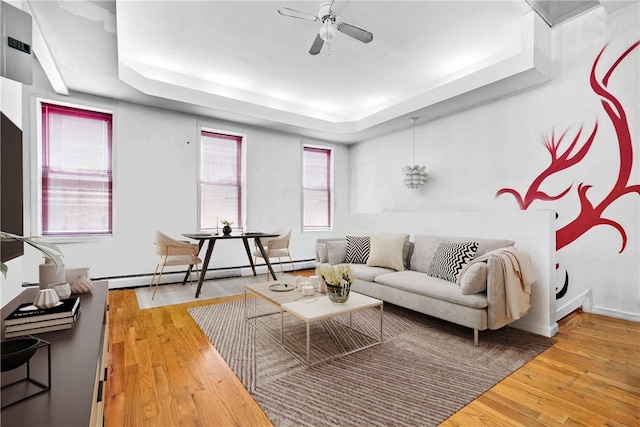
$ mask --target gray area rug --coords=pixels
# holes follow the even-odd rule
[[[244,285],[251,283],[261,283],[267,281],[267,274],[261,274],[256,276],[240,276],[228,278],[223,278],[204,281],[199,298],[195,299],[195,294],[197,287],[197,283],[194,278],[193,285],[188,282],[184,285],[180,284],[160,285],[156,293],[155,299],[151,300],[153,293],[153,288],[145,287],[140,287],[135,289],[140,310],[141,309],[153,308],[202,300],[242,294],[244,293]],[[287,278],[292,280],[296,277],[278,272],[276,274],[279,279]]]
[[[245,306],[243,300],[188,309],[191,315],[275,426],[436,426],[528,361],[552,345],[553,340],[513,328],[480,332],[480,347],[473,346],[472,330],[388,304],[384,308],[384,340],[382,344],[308,368],[302,365],[292,354],[304,359],[306,346],[306,329],[304,323],[289,315],[284,316],[285,345],[291,352],[280,347],[280,315],[261,317],[253,325],[245,320]],[[348,315],[311,324],[312,362],[373,342],[379,337],[379,309],[370,309],[353,314],[351,329]],[[249,313],[271,313],[275,308],[261,300],[249,300],[246,308]]]

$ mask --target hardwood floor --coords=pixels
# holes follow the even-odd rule
[[[185,310],[190,306],[212,304],[213,300],[142,310],[138,309],[135,290],[110,290],[109,375],[106,391],[105,426],[270,426],[270,422]],[[575,425],[640,426],[640,324],[577,312],[562,320],[555,345],[508,377],[444,422],[444,426],[474,426],[545,425],[554,426]],[[214,301],[221,302],[242,297],[226,297]]]
[[[574,425],[597,426],[640,426],[640,324],[576,311],[560,322],[560,332],[554,337],[556,344],[505,379],[442,424],[449,426],[501,425],[538,425],[561,426]]]

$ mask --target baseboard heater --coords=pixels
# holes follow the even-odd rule
[[[145,274],[124,275],[118,276],[92,277],[92,280],[109,280],[109,289],[135,288],[138,287],[149,286],[153,273],[147,273]],[[206,270],[206,280],[246,276],[252,275],[251,265],[244,265],[242,266],[210,268]],[[165,285],[182,283],[187,271],[187,269],[179,271],[172,271],[163,273],[160,285]],[[296,260],[293,262],[295,270],[292,271],[315,268],[315,259],[307,259],[305,260]],[[267,274],[267,269],[266,264],[261,264],[256,266],[256,270],[258,274]],[[291,272],[290,263],[286,265],[283,262],[284,272]],[[271,264],[276,273],[280,272],[279,264]],[[192,278],[195,283],[196,277],[193,273]]]

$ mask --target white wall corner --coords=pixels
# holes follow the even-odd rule
[[[22,120],[22,107],[23,103],[22,88],[22,83],[2,77],[0,77],[0,111],[15,124],[18,128],[23,129]]]
[[[527,322],[526,317],[522,319],[507,326],[511,327],[529,332],[539,335],[547,337],[552,337],[558,333],[559,329],[557,322],[555,322],[549,325],[543,325],[539,323]]]
[[[593,304],[592,295],[592,289],[587,289],[569,301],[565,303],[561,306],[557,307],[555,319],[557,321],[563,318],[571,313],[577,309],[582,307],[584,311],[590,312],[590,310]]]
[[[25,10],[27,12],[32,16],[34,25],[32,27],[32,36],[33,50],[51,85],[54,90],[57,94],[69,96],[69,92],[67,87],[60,72],[57,64],[44,38],[37,20],[30,8],[28,2],[24,2]]]
[[[532,43],[533,53],[534,68],[546,81],[551,80],[552,68],[552,42],[551,29],[541,17],[537,13],[531,12],[531,14],[522,18],[531,20],[532,29],[530,31],[532,35],[533,39]],[[524,23],[522,28],[525,28]]]

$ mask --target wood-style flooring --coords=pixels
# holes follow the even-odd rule
[[[240,297],[231,297],[143,310],[139,310],[134,290],[114,290],[109,292],[109,371],[105,400],[105,426],[270,426],[270,422],[186,311],[188,307],[232,300]],[[444,426],[564,426],[573,425],[596,426],[640,426],[640,324],[580,312],[576,312],[561,321],[556,344],[508,377],[444,422]]]

